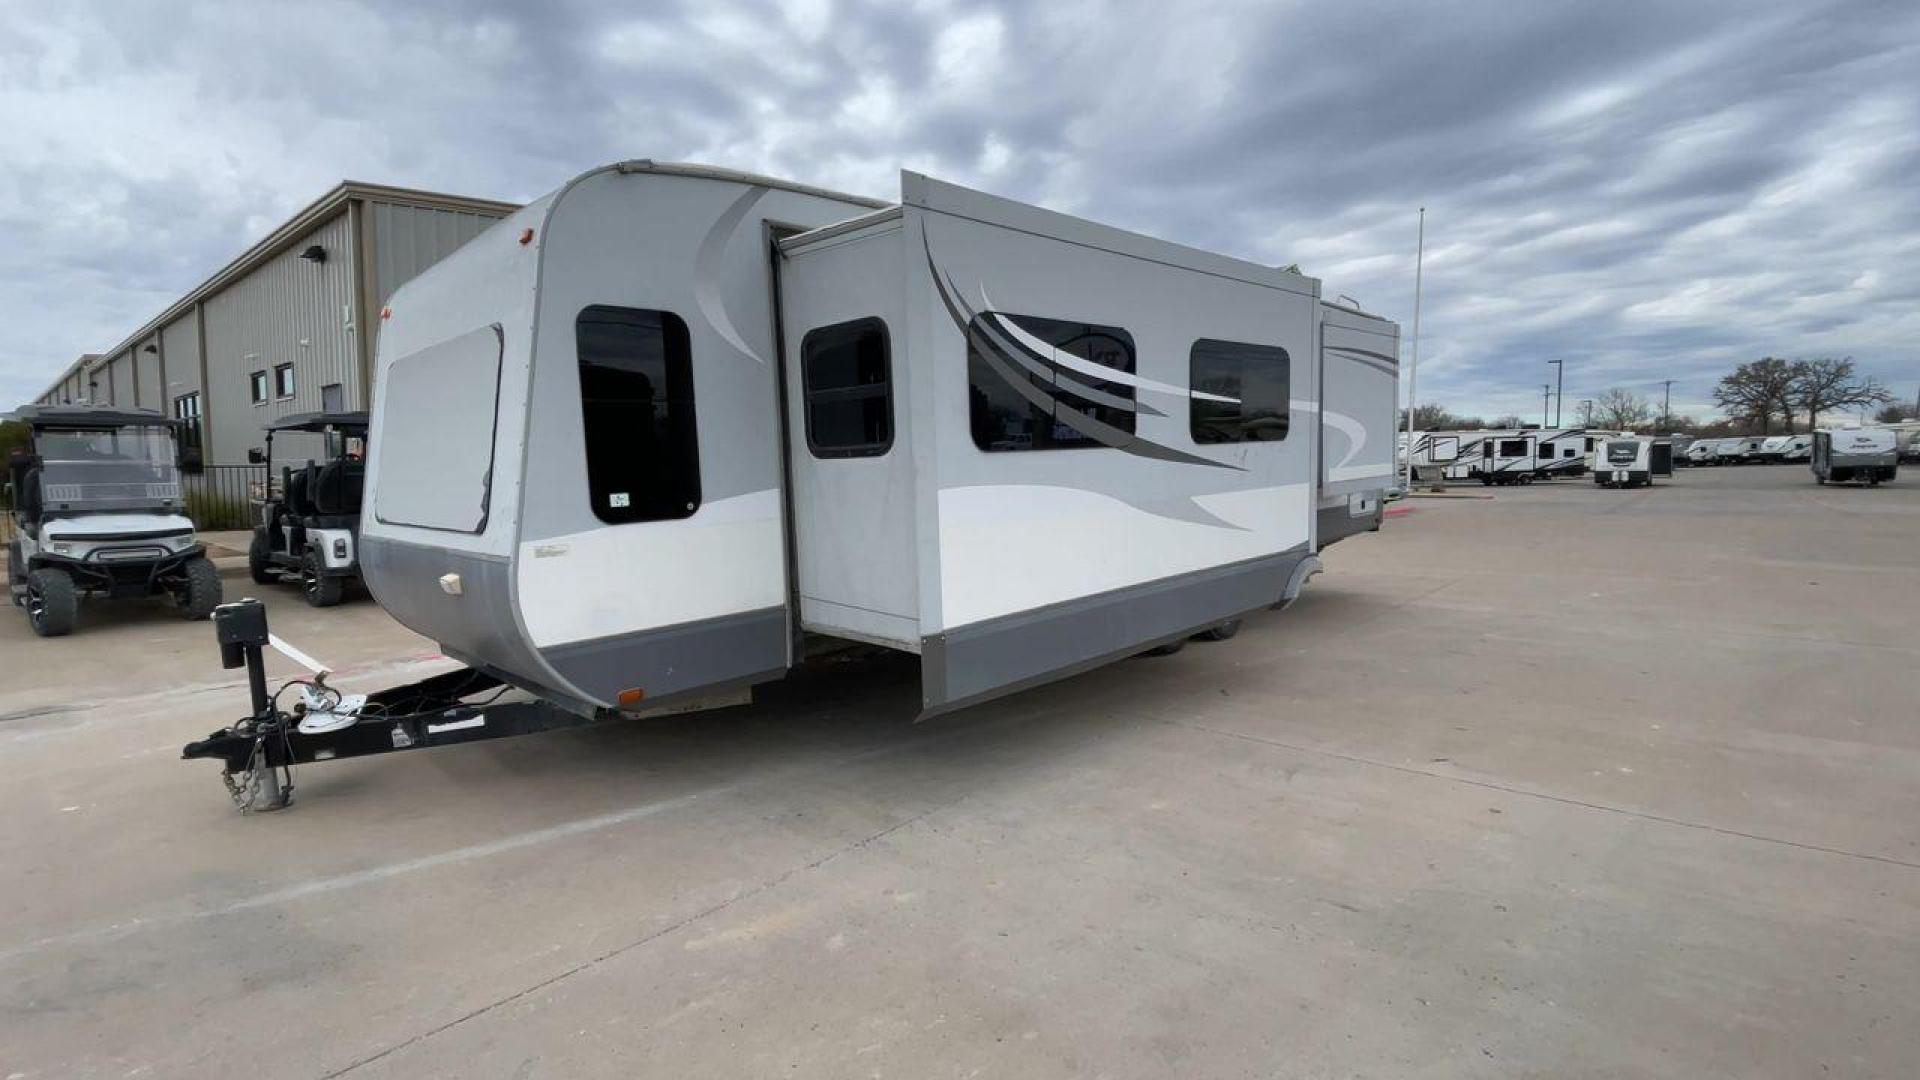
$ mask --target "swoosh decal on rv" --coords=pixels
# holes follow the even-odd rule
[[[1101,365],[1060,349],[1034,336],[1003,316],[992,302],[982,282],[980,292],[984,308],[984,317],[1025,348],[1051,366],[1068,369],[1076,373],[1103,381],[1123,384],[1177,396],[1238,405],[1239,399],[1168,384]]]
[[[745,191],[715,221],[702,240],[696,256],[693,292],[697,307],[710,325],[734,349],[765,367],[768,361],[748,345],[731,319],[719,294],[720,266],[726,247],[743,219],[769,189],[755,185]]]
[[[1347,437],[1349,444],[1346,454],[1330,468],[1346,467],[1366,444],[1366,432],[1364,426],[1356,419],[1335,411],[1323,409],[1321,415],[1323,423],[1336,429]]]
[[[1137,435],[1097,420],[1072,406],[1057,412],[1054,407],[1062,403],[1021,374],[1023,367],[985,328],[998,331],[1013,326],[1011,319],[981,319],[982,332],[971,329],[977,314],[966,303],[961,292],[938,265],[924,234],[922,240],[929,270],[944,307],[964,339],[982,346],[978,355],[1007,383],[1008,387],[1038,409],[1046,410],[1056,421],[1108,447],[1151,459],[1244,471],[1240,466],[1203,457],[1139,437]],[[1034,350],[1034,358],[1048,364],[1055,387],[1075,396],[1083,396],[1071,386],[1057,387],[1060,370],[1049,366],[1056,349],[1040,341],[1044,353]],[[1094,364],[1103,381],[1134,381],[1134,376]]]

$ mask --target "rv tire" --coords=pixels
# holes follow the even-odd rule
[[[1207,642],[1216,642],[1228,640],[1236,635],[1240,631],[1243,620],[1236,618],[1218,624],[1191,636],[1191,640]]]
[[[65,571],[54,569],[41,569],[27,575],[27,608],[30,624],[36,635],[43,637],[63,636],[71,632],[77,620],[78,597],[72,578]]]
[[[194,621],[207,619],[222,600],[222,589],[218,571],[211,561],[202,555],[186,561],[182,568],[184,580],[175,595],[176,607],[184,618]]]
[[[1186,639],[1178,639],[1178,640],[1159,645],[1135,655],[1138,657],[1162,657],[1174,655],[1183,649],[1187,643]]]

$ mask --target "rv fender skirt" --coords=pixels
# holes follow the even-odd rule
[[[1293,569],[1280,601],[1272,606],[1272,610],[1284,610],[1298,599],[1308,579],[1322,571],[1324,567],[1320,559],[1315,555],[1306,555]]]

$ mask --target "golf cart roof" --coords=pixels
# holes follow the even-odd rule
[[[18,407],[10,417],[33,428],[114,428],[134,426],[179,426],[180,422],[153,410],[117,408],[110,406],[78,405],[29,405]]]
[[[346,412],[319,412],[292,414],[272,421],[265,426],[265,430],[271,432],[294,431],[319,431],[331,427],[364,429],[369,426],[369,414],[364,411]]]

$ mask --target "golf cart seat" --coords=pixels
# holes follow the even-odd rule
[[[316,513],[310,494],[315,468],[309,465],[297,470],[289,468],[283,474],[284,502],[289,515],[303,519]]]
[[[309,492],[316,514],[322,518],[353,517],[360,512],[366,470],[363,463],[344,459],[334,461],[318,469]]]

